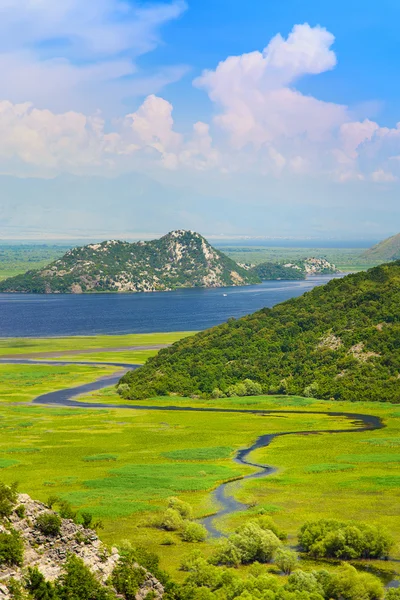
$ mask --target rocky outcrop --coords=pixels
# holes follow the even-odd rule
[[[101,583],[105,584],[109,579],[120,558],[117,548],[108,549],[99,539],[95,532],[80,525],[69,519],[62,519],[60,533],[55,536],[44,536],[35,525],[41,514],[52,512],[45,504],[32,500],[27,494],[18,494],[18,506],[25,507],[17,512],[25,516],[19,516],[15,510],[9,518],[0,525],[0,532],[7,532],[9,524],[21,535],[24,545],[24,558],[22,567],[11,567],[0,564],[0,600],[6,600],[10,598],[7,583],[11,578],[21,580],[27,567],[37,567],[48,581],[55,581],[63,573],[63,567],[68,556],[73,554],[82,559],[87,567],[95,574]],[[136,600],[143,600],[151,590],[154,594],[154,599],[162,599],[164,590],[162,584],[147,571],[145,579],[136,596]]]
[[[146,242],[130,243],[114,240],[72,249],[62,257],[41,270],[28,272],[0,282],[0,292],[47,293],[130,292],[143,292],[168,291],[180,288],[197,287],[215,287],[244,285],[261,282],[257,274],[242,268],[221,252],[212,247],[200,234],[192,231],[176,230],[159,239]]]

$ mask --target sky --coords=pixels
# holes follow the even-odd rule
[[[229,237],[243,236],[348,239],[381,239],[400,231],[400,39],[398,35],[399,0],[367,1],[349,0],[166,0],[142,2],[127,0],[0,0],[0,239],[90,239],[150,237],[178,228],[193,229],[210,236]]]

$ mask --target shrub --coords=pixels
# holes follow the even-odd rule
[[[309,552],[311,556],[320,557],[349,559],[364,558],[386,558],[394,542],[390,535],[381,528],[361,523],[322,519],[318,521],[311,521],[304,524],[299,532],[299,542],[305,551]]]
[[[37,567],[33,568],[29,566],[27,575],[25,579],[25,586],[29,593],[31,597],[35,600],[57,600],[58,597],[56,592],[55,587],[51,582],[46,581],[43,575],[38,569]]]
[[[54,513],[47,512],[42,514],[37,518],[36,523],[36,527],[43,535],[48,536],[56,536],[60,534],[61,526],[62,522],[61,517]]]
[[[10,486],[5,485],[3,482],[0,482],[0,518],[4,518],[10,516],[12,512],[14,506],[17,500],[18,495],[17,492],[17,485],[18,484],[14,483]]]
[[[168,508],[176,510],[180,514],[183,519],[192,519],[192,509],[191,505],[175,497],[170,497],[168,503]]]
[[[276,551],[281,543],[277,536],[272,531],[263,529],[255,523],[250,522],[238,529],[236,533],[232,535],[229,539],[237,549],[242,563],[247,564],[257,561],[263,563],[271,561]]]
[[[61,517],[65,519],[75,520],[76,516],[76,512],[73,510],[71,505],[68,501],[64,500],[61,500],[58,502],[59,506],[59,512]]]
[[[292,571],[296,568],[298,562],[298,558],[297,553],[288,549],[279,548],[276,552],[274,562],[282,572],[286,575],[290,575]]]
[[[176,509],[168,508],[163,514],[158,524],[159,528],[164,529],[167,531],[177,531],[183,528],[184,522],[181,515]]]
[[[21,519],[25,518],[26,514],[26,510],[24,505],[20,505],[16,507],[15,512],[20,519]]]
[[[102,586],[95,576],[79,557],[72,555],[68,558],[64,573],[57,582],[56,589],[58,597],[62,600],[115,600],[117,596],[108,588]]]
[[[126,600],[136,600],[136,595],[140,587],[145,580],[146,576],[146,572],[144,568],[137,565],[135,561],[134,555],[130,555],[121,558],[113,571],[111,578],[112,583],[117,592],[125,597]]]
[[[281,541],[285,541],[287,538],[287,534],[281,530],[279,528],[270,516],[266,515],[262,515],[253,520],[249,521],[255,523],[264,530],[269,530],[273,532]]]
[[[91,525],[93,520],[93,516],[91,513],[87,512],[82,512],[81,514],[82,524],[85,529],[91,528],[90,527]]]
[[[183,541],[188,542],[204,542],[207,536],[207,532],[206,528],[202,525],[198,523],[192,522],[186,522],[183,529],[182,533],[182,537]]]
[[[60,502],[60,498],[58,496],[54,495],[48,497],[47,504],[48,508],[52,509],[54,505],[59,503]]]
[[[0,565],[17,566],[21,566],[23,562],[24,547],[21,535],[15,529],[10,529],[9,531],[0,533]]]

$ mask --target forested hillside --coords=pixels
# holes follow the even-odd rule
[[[400,402],[400,260],[370,270],[334,280],[299,297],[276,306],[224,324],[180,341],[151,359],[139,370],[124,376],[122,394],[133,399],[174,393],[186,396],[200,394],[217,397],[228,395],[242,395],[263,392],[302,395],[328,399],[361,400]]]

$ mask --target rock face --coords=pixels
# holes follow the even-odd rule
[[[0,565],[0,600],[9,600],[10,596],[6,585],[10,577],[20,581],[27,567],[37,567],[48,581],[53,581],[61,575],[65,561],[69,555],[74,554],[83,560],[86,565],[98,578],[104,585],[109,578],[120,557],[116,548],[109,551],[99,539],[95,532],[80,525],[75,524],[72,520],[62,519],[60,534],[55,537],[42,535],[35,526],[36,521],[41,514],[51,512],[44,504],[34,501],[26,494],[18,494],[18,504],[25,507],[25,515],[22,519],[14,511],[8,520],[12,527],[21,534],[24,544],[24,564],[20,567]],[[136,596],[136,600],[143,600],[150,591],[154,592],[154,598],[159,599],[163,598],[164,589],[160,582],[147,572],[146,577]],[[0,524],[0,533],[6,531],[5,526]]]
[[[39,271],[31,271],[6,280],[0,283],[0,292],[47,293],[125,292],[143,292],[166,291],[180,288],[203,287],[239,286],[261,282],[256,273],[247,271],[225,255],[212,247],[200,234],[190,231],[176,230],[159,239],[147,242],[130,243],[114,240],[72,249],[61,258]]]

